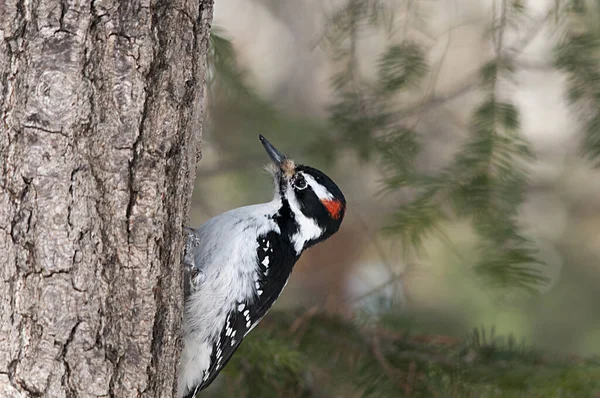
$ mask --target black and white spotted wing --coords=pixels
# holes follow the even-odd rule
[[[209,369],[204,373],[202,385],[206,386],[210,384],[231,358],[232,354],[236,351],[245,335],[253,325],[251,321],[251,308],[245,303],[240,303],[237,307],[228,314],[225,326],[218,338],[213,344]]]
[[[236,303],[235,308],[228,313],[225,325],[221,331],[217,340],[213,344],[209,368],[204,374],[202,383],[185,398],[193,398],[196,392],[211,384],[214,379],[231,358],[232,354],[236,351],[244,337],[256,326],[277,299],[286,284],[294,265],[298,258],[295,254],[290,244],[278,234],[274,232],[258,237],[257,260],[260,267],[255,279],[255,296],[248,300]]]
[[[201,384],[191,391],[184,398],[194,398],[197,393],[212,383],[212,382],[227,363],[235,351],[239,346],[244,336],[252,326],[251,320],[251,308],[245,303],[239,303],[236,307],[228,313],[226,320],[225,326],[221,331],[217,339],[213,342],[209,368],[204,373]]]
[[[271,232],[258,238],[258,246],[257,253],[259,269],[258,279],[256,282],[257,293],[254,305],[257,316],[257,321],[261,319],[271,307],[280,295],[288,280],[292,271],[294,265],[299,257],[294,251],[290,242],[279,234],[274,232]]]

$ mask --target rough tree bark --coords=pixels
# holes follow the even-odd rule
[[[172,397],[180,345],[179,333],[182,309],[182,227],[188,213],[200,141],[206,54],[212,13],[212,0],[0,0],[0,397]]]

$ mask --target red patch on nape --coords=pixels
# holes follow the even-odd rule
[[[336,200],[321,200],[322,203],[325,207],[333,219],[339,219],[341,215],[342,210],[344,206],[343,205],[340,201]]]

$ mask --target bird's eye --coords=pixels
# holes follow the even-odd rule
[[[307,184],[305,178],[300,174],[295,178],[294,185],[296,189],[302,190],[306,188],[307,186]]]

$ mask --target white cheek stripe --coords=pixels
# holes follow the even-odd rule
[[[288,187],[287,198],[288,198],[288,202],[298,225],[298,231],[291,238],[295,250],[297,254],[301,253],[306,243],[311,240],[319,237],[324,232],[315,221],[305,216],[302,212],[294,193],[293,189]]]
[[[322,185],[317,182],[312,176],[305,173],[302,173],[304,177],[307,182],[311,187],[317,196],[320,200],[329,200],[333,199],[333,195]]]

